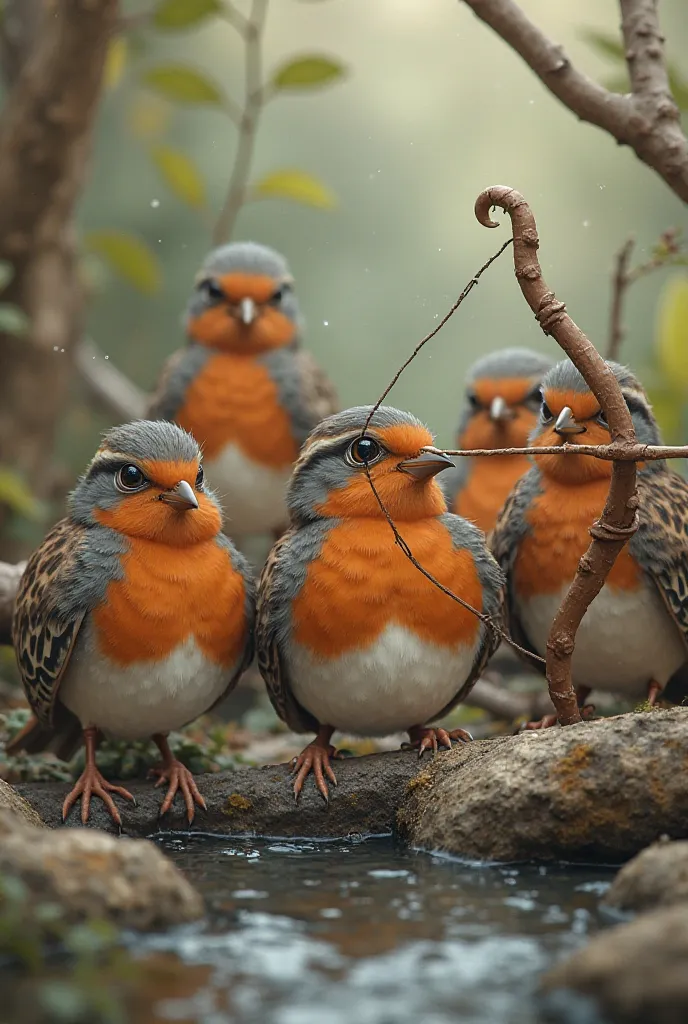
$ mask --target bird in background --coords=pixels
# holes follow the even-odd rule
[[[526,348],[507,348],[480,358],[468,371],[466,382],[466,401],[457,432],[456,447],[466,450],[527,446],[529,435],[536,423],[540,402],[539,386],[543,376],[552,365],[552,360],[546,356]],[[458,459],[456,468],[445,475],[442,481],[450,510],[474,522],[487,534],[493,529],[498,514],[514,484],[529,469],[528,456],[493,456]]]
[[[599,689],[654,704],[668,682],[688,662],[688,483],[659,460],[638,465],[639,528],[619,555],[601,591],[588,608],[576,635],[571,669],[581,707],[591,690]],[[507,576],[507,615],[512,637],[525,648],[544,657],[550,626],[590,541],[589,528],[602,512],[609,488],[612,463],[583,455],[563,456],[545,455],[534,458],[534,466],[519,480],[506,503],[492,535],[492,550]],[[582,443],[590,445],[609,444],[610,431],[599,403],[574,365],[567,360],[558,363],[543,379],[539,419],[531,439],[532,447]],[[661,444],[660,434],[645,391],[630,369],[608,361],[624,396],[640,443]],[[549,716],[530,727],[554,724],[556,716]]]
[[[190,772],[172,754],[166,736],[209,710],[231,690],[253,656],[254,587],[252,570],[221,531],[220,505],[205,484],[200,450],[194,438],[177,426],[164,422],[139,421],[108,430],[95,456],[70,497],[67,516],[54,527],[30,559],[20,583],[13,621],[13,640],[22,681],[34,717],[9,747],[8,752],[49,750],[69,761],[84,738],[86,768],[63,804],[63,819],[81,795],[81,821],[88,821],[91,797],[101,797],[117,826],[122,822],[111,793],[133,801],[129,791],[106,781],[96,766],[96,748],[102,734],[130,741],[152,738],[162,755],[158,784],[169,783],[160,814],[169,810],[179,789],[183,795],[189,822],[194,819],[194,805],[206,806]]]
[[[471,737],[463,730],[428,727],[466,697],[499,640],[493,630],[424,577],[403,553],[371,487],[370,479],[415,558],[440,582],[500,625],[503,576],[476,526],[449,512],[436,476],[453,463],[432,449],[432,433],[409,413],[382,406],[365,427],[371,407],[353,408],[323,420],[310,435],[296,465],[287,496],[291,526],[268,555],[259,586],[256,638],[259,667],[277,714],[293,731],[317,733],[294,763],[296,798],[311,771],[321,795],[328,800],[328,783],[337,784],[330,760],[337,754],[330,741],[335,729],[361,736],[381,736],[405,730],[419,753]]]
[[[335,390],[309,353],[300,348],[300,317],[293,281],[285,259],[273,249],[251,242],[227,244],[212,251],[205,259],[187,307],[185,323],[189,344],[174,354],[167,363],[148,412],[149,418],[172,420],[193,434],[203,449],[207,474],[223,505],[226,531],[234,538],[270,533],[277,538],[287,524],[285,492],[300,446],[314,426],[338,407]]]

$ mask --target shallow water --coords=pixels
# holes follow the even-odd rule
[[[202,984],[189,998],[158,1001],[155,1018],[209,1024],[451,1024],[533,1024],[540,1019],[535,993],[538,976],[555,960],[584,943],[600,924],[597,905],[613,874],[606,868],[490,866],[463,863],[397,848],[389,838],[332,842],[235,840],[177,834],[156,839],[203,892],[211,912],[203,927],[133,942],[139,953],[171,951],[190,965],[207,965]]]

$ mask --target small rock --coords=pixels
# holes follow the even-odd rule
[[[672,906],[681,901],[686,901],[685,913],[688,917],[688,841],[660,841],[644,850],[621,869],[603,900],[603,905],[624,911],[644,911],[666,906]]]
[[[436,756],[411,783],[396,818],[402,834],[415,846],[485,860],[576,860],[620,862],[634,855],[665,833],[672,838],[688,838],[688,787],[686,783],[685,758],[688,747],[688,709],[677,709],[631,714],[572,726],[524,733],[518,736],[467,744]]]
[[[33,904],[56,903],[62,908],[64,920],[71,923],[92,919],[103,919],[120,927],[141,930],[155,930],[195,920],[203,915],[204,909],[201,897],[177,868],[153,843],[142,839],[118,839],[96,830],[66,829],[55,831],[19,824],[7,811],[0,811],[0,873],[19,878],[25,883]],[[9,818],[17,827],[5,828]]]
[[[44,824],[35,809],[7,783],[0,779],[0,811],[9,811],[15,817],[27,824],[36,827],[44,827]],[[3,815],[4,828],[12,831],[14,824],[11,815]]]
[[[545,993],[544,1010],[548,1019],[565,1020],[572,1019],[561,1011],[568,1005],[562,990],[573,991],[593,1000],[609,1024],[686,1024],[688,1013],[688,908],[684,904],[676,907],[649,912],[628,923],[603,931],[585,947],[547,973],[542,980],[542,988]]]

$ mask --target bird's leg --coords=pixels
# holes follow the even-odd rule
[[[192,774],[189,769],[174,757],[168,743],[167,736],[163,734],[155,734],[152,738],[161,753],[163,764],[151,769],[149,774],[158,776],[156,787],[161,786],[166,780],[169,784],[168,789],[160,810],[160,816],[164,815],[171,807],[174,801],[177,791],[181,790],[186,807],[187,817],[189,824],[193,822],[195,814],[195,804],[207,811],[207,806],[203,797],[198,789]]]
[[[647,702],[649,706],[654,707],[658,699],[660,698],[664,688],[660,686],[653,678],[648,685]]]
[[[577,704],[583,720],[589,720],[594,716],[595,706],[591,704],[584,704],[591,691],[591,687],[580,686],[576,688],[576,694]],[[547,714],[539,720],[529,722],[522,726],[518,731],[529,730],[535,730],[552,727],[556,725],[558,720],[556,714]]]
[[[71,808],[79,797],[82,796],[81,811],[82,824],[86,824],[89,818],[91,797],[96,796],[102,800],[115,823],[121,830],[121,817],[109,793],[115,793],[136,804],[134,796],[125,788],[111,784],[105,780],[97,768],[95,756],[98,743],[98,730],[92,726],[83,730],[83,735],[85,747],[85,769],[64,801],[62,811],[63,820],[65,822]]]
[[[335,729],[329,726],[320,726],[315,739],[305,747],[301,753],[293,759],[291,764],[292,775],[296,775],[293,789],[295,799],[297,803],[305,780],[312,770],[315,777],[316,785],[325,802],[329,804],[329,792],[325,776],[333,785],[337,786],[337,780],[330,763],[330,758],[336,758],[340,756],[330,741]]]
[[[402,750],[418,749],[418,757],[422,757],[425,750],[432,749],[433,755],[438,752],[439,747],[451,749],[452,741],[470,742],[473,738],[469,732],[460,728],[449,730],[439,727],[428,727],[417,725],[408,729],[410,742],[402,744]]]

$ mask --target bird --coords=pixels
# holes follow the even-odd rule
[[[330,762],[338,753],[330,742],[335,730],[361,736],[382,736],[404,730],[419,753],[471,738],[467,731],[428,727],[427,722],[440,718],[466,697],[499,640],[495,628],[501,620],[503,577],[476,526],[449,512],[435,476],[453,464],[432,446],[432,433],[410,413],[381,405],[367,423],[373,407],[355,407],[324,419],[310,434],[297,461],[287,495],[291,526],[269,553],[259,581],[256,629],[257,662],[278,716],[295,732],[316,732],[316,737],[293,762],[295,799],[311,771],[325,801],[336,778]],[[405,555],[379,502],[396,524],[403,543],[435,579],[484,614],[483,622],[424,577]]]
[[[169,783],[160,814],[168,812],[179,790],[183,796],[189,822],[205,803],[189,770],[173,756],[166,736],[209,710],[231,690],[254,655],[255,586],[252,568],[222,532],[219,502],[205,484],[200,448],[191,435],[170,422],[137,421],[110,429],[69,498],[67,516],[52,528],[29,560],[18,589],[12,627],[13,641],[21,679],[34,716],[10,746],[8,752],[49,750],[69,761],[83,740],[86,754],[84,771],[63,803],[63,821],[80,796],[82,823],[88,822],[92,795],[101,798],[118,827],[122,819],[110,793],[133,801],[128,790],[105,781],[96,764],[96,748],[102,735],[130,741],[152,738],[162,755],[157,784]]]
[[[594,708],[584,704],[591,690],[601,690],[654,704],[674,675],[682,670],[688,659],[688,483],[661,460],[638,464],[639,528],[619,554],[601,590],[586,611],[576,636],[571,668],[579,704],[590,714]],[[609,489],[612,463],[584,455],[551,455],[534,456],[532,468],[518,481],[502,510],[491,539],[491,547],[507,578],[507,619],[512,637],[527,650],[544,657],[550,626],[590,541],[589,528],[602,512]],[[595,445],[610,443],[610,430],[598,401],[573,363],[566,359],[556,364],[542,380],[540,414],[531,438],[532,447],[580,443]],[[661,444],[660,432],[645,390],[631,370],[608,360],[630,412],[639,443]],[[556,723],[556,716],[550,715],[528,727],[544,727]]]
[[[457,430],[456,447],[463,449],[489,449],[527,446],[529,434],[535,425],[540,405],[539,384],[553,362],[549,357],[526,348],[513,347],[500,350],[480,358],[469,370],[466,381],[466,404]],[[530,467],[529,459],[525,456],[460,457],[456,468],[441,478],[450,510],[473,521],[488,535],[493,528],[499,512],[514,484]]]
[[[203,263],[187,308],[185,322],[189,345],[173,354],[166,365],[147,412],[148,418],[174,421],[193,434],[202,446],[207,474],[223,505],[228,533],[236,539],[265,533],[277,538],[287,524],[285,492],[300,446],[316,423],[339,408],[335,389],[311,355],[300,347],[300,315],[293,280],[285,258],[271,248],[252,242],[236,242],[212,250]]]

